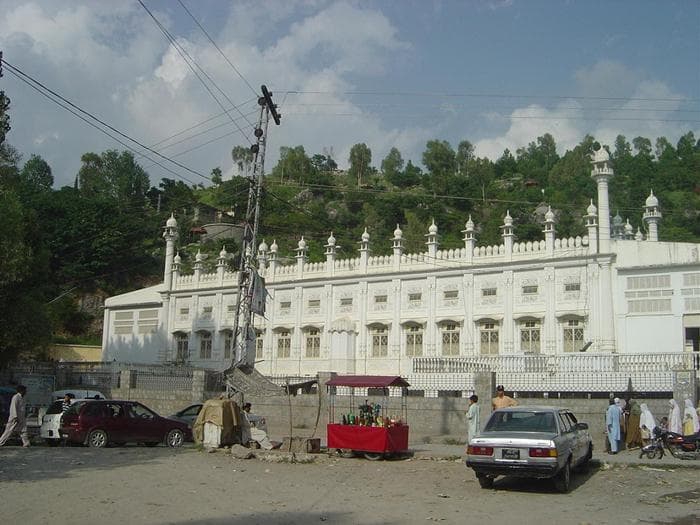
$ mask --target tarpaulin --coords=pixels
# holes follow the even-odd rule
[[[399,376],[385,376],[363,375],[346,375],[342,376],[335,376],[325,384],[329,386],[366,387],[375,388],[390,387],[405,387],[410,386],[408,382]]]
[[[327,448],[348,449],[369,452],[400,452],[408,450],[408,437],[409,429],[408,425],[401,425],[390,427],[371,427],[355,425],[328,424],[327,429]]]
[[[228,445],[241,442],[241,435],[242,418],[239,407],[234,401],[227,399],[212,399],[204,402],[203,406],[193,426],[192,431],[195,442],[200,444],[203,440],[204,430],[204,423],[212,423],[222,428],[221,437],[221,445]]]

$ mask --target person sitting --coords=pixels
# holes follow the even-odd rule
[[[247,402],[243,406],[243,414],[249,426],[250,439],[258,444],[262,449],[270,450],[273,448],[273,444],[269,440],[265,431],[260,427],[264,427],[265,423],[265,419],[263,417],[250,413],[252,407],[251,403]]]

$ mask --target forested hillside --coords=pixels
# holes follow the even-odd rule
[[[171,212],[180,221],[180,251],[186,271],[198,249],[211,255],[206,262],[213,267],[221,242],[200,243],[195,227],[220,217],[234,223],[244,217],[248,185],[245,176],[223,181],[219,167],[212,167],[210,185],[193,185],[174,179],[152,180],[130,151],[85,152],[74,185],[55,189],[51,168],[42,158],[15,150],[6,142],[0,143],[0,204],[3,224],[0,246],[0,363],[21,353],[35,353],[52,341],[100,342],[101,311],[95,307],[105,297],[161,281],[164,246],[160,229]],[[442,140],[428,141],[421,159],[406,160],[396,148],[383,159],[373,159],[370,145],[358,144],[352,148],[346,171],[338,171],[334,158],[305,152],[302,146],[282,148],[280,161],[266,177],[260,234],[269,244],[276,238],[282,257],[292,257],[299,237],[306,237],[311,261],[322,261],[326,240],[333,231],[342,257],[354,257],[364,228],[371,234],[373,254],[390,254],[393,230],[400,223],[407,252],[424,251],[425,234],[432,220],[439,226],[441,248],[463,247],[461,231],[470,214],[478,227],[478,245],[499,243],[502,218],[509,209],[518,240],[541,239],[543,213],[550,205],[556,214],[558,236],[584,235],[583,213],[596,192],[590,173],[589,158],[595,138],[588,136],[572,150],[558,155],[554,137],[547,133],[515,152],[505,151],[497,160],[476,157],[468,140],[454,146]],[[659,240],[700,242],[700,142],[689,132],[674,145],[664,138],[619,138],[609,146],[616,173],[610,188],[611,210],[643,230],[642,207],[651,188],[659,199],[663,216]],[[239,146],[232,153],[243,174],[252,162],[249,153]],[[227,251],[235,254],[237,247],[227,240]]]

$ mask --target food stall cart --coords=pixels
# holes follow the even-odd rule
[[[336,449],[342,455],[347,457],[357,454],[362,454],[368,459],[374,460],[408,451],[408,441],[409,427],[406,423],[407,415],[406,398],[404,388],[409,386],[408,382],[399,376],[381,376],[347,375],[334,377],[325,384],[329,390],[329,422],[327,426],[327,445],[329,450]],[[381,389],[383,400],[381,404],[365,402],[356,406],[355,401],[356,389]],[[337,388],[349,388],[350,410],[336,410],[336,402]],[[400,407],[392,412],[389,393],[391,388],[401,388]]]

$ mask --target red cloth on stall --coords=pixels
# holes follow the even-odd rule
[[[371,427],[355,425],[327,424],[327,438],[328,448],[347,449],[368,452],[400,452],[408,450],[408,441],[409,425],[401,425],[390,427]]]

